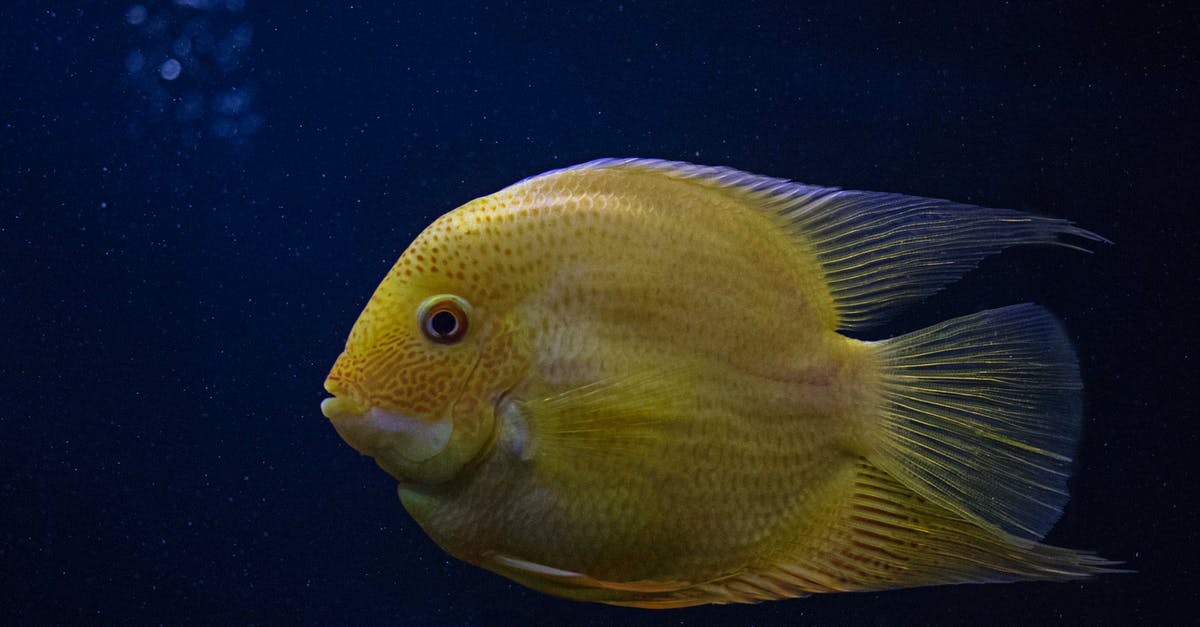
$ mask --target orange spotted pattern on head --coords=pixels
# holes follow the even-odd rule
[[[465,376],[456,365],[454,355],[436,353],[422,337],[409,336],[361,346],[351,340],[348,349],[337,361],[328,378],[335,393],[346,393],[363,407],[376,406],[413,415],[437,416],[453,397],[455,384]]]
[[[335,394],[351,396],[357,405],[434,418],[442,415],[464,391],[469,374],[478,363],[499,358],[480,352],[498,322],[488,318],[503,313],[517,297],[516,289],[534,284],[532,278],[542,267],[532,247],[515,236],[526,228],[516,223],[513,207],[517,204],[511,196],[479,199],[441,217],[424,230],[400,257],[374,293],[351,332],[344,354],[338,359],[327,381]],[[424,300],[442,294],[463,298],[471,307],[468,329],[462,340],[450,346],[432,341],[423,334],[417,312]],[[492,369],[504,370],[493,362]]]
[[[501,319],[518,303],[537,293],[547,315],[518,323],[529,327],[505,330],[529,335],[544,334],[556,318],[568,325],[573,308],[597,296],[590,286],[569,283],[571,268],[637,244],[631,241],[629,227],[642,207],[611,205],[614,188],[566,172],[553,180],[530,180],[468,203],[434,221],[406,249],[383,280],[351,332],[346,350],[330,374],[330,383],[351,393],[358,404],[423,416],[438,416],[464,391],[471,368],[494,358],[485,352],[496,347],[479,345],[506,323]],[[468,332],[462,342],[452,347],[436,345],[422,334],[415,313],[421,301],[437,294],[451,294],[465,299],[473,308]],[[592,279],[605,274],[604,269],[591,267]],[[513,353],[509,358],[524,363],[527,357]],[[494,363],[491,369],[505,369]]]

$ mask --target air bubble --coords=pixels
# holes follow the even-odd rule
[[[157,3],[140,0],[130,0],[120,18],[132,25],[125,34],[130,42],[118,67],[124,71],[123,79],[141,94],[137,129],[131,123],[130,132],[145,132],[145,127],[172,122],[175,139],[182,145],[195,146],[206,138],[215,138],[241,147],[266,124],[264,118],[254,111],[255,85],[246,79],[251,69],[242,66],[252,58],[254,27],[245,17],[244,12],[249,3],[244,0],[167,0]]]
[[[127,54],[125,61],[125,68],[128,74],[137,74],[145,67],[145,55],[139,50],[134,50]]]
[[[182,67],[179,61],[173,58],[169,58],[160,66],[160,74],[162,78],[169,81],[174,80],[179,77]]]
[[[224,115],[233,116],[240,114],[247,108],[250,99],[248,94],[236,90],[236,88],[219,95],[215,98],[215,104],[214,108],[220,113]]]
[[[126,16],[126,20],[128,24],[136,26],[144,23],[148,13],[146,7],[140,4],[130,7],[127,11]]]

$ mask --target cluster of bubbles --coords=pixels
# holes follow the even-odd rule
[[[244,145],[260,129],[265,119],[253,109],[255,90],[250,81],[246,60],[253,38],[253,26],[244,16],[245,0],[172,0],[174,2],[135,4],[125,9],[124,18],[132,44],[124,59],[125,78],[133,93],[141,98],[142,107],[132,107],[138,114],[129,116],[130,131],[142,136],[165,123],[173,123],[185,144],[194,145],[209,138]]]

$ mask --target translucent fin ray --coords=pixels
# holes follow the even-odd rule
[[[564,459],[543,459],[544,462],[576,463],[593,455],[614,456],[639,455],[647,444],[670,435],[687,414],[685,409],[692,400],[687,387],[679,382],[689,371],[687,364],[654,370],[637,370],[625,375],[608,377],[586,384],[559,390],[549,395],[529,398],[518,402],[519,410],[535,418],[538,425],[538,438],[542,456],[568,456]]]
[[[605,603],[646,608],[673,608],[712,603],[750,603],[830,592],[882,590],[944,584],[990,583],[1026,580],[1065,581],[1088,578],[1101,574],[1122,572],[1115,563],[1090,553],[1035,543],[1023,543],[1010,536],[978,526],[924,498],[867,461],[859,459],[853,479],[852,492],[838,521],[823,534],[822,544],[805,548],[802,555],[781,554],[720,579],[684,585],[608,587],[622,592],[597,598]]]
[[[791,562],[785,557],[772,566],[697,587],[727,602],[751,602],[822,592],[878,590],[941,584],[982,583],[1034,580],[1065,581],[1118,571],[1111,567],[1116,564],[1092,554],[1040,544],[1022,545],[1012,538],[977,527],[928,501],[864,460],[859,463],[854,484],[854,493],[844,518],[830,533],[829,540],[816,554],[802,562]]]
[[[1081,387],[1074,350],[1057,321],[1042,308],[1027,304],[991,310],[952,320],[877,344],[883,371],[883,426],[872,459],[902,482],[937,503],[1025,540],[1039,540],[1056,522],[1068,498],[1067,481],[1081,425]]]

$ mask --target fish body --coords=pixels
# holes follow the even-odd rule
[[[842,590],[870,590],[943,583],[1078,578],[1105,571],[1108,563],[1092,555],[1039,544],[1066,502],[1065,481],[1080,425],[1079,383],[1074,354],[1060,327],[1047,312],[1029,304],[975,314],[891,340],[864,343],[840,332],[867,329],[1009,245],[1098,237],[1061,220],[921,198],[807,186],[727,169],[658,160],[602,160],[533,177],[445,214],[418,236],[389,272],[363,311],[326,382],[325,412],[344,439],[398,479],[402,504],[427,533],[449,553],[543,591],[573,598],[651,608],[752,601]]]

